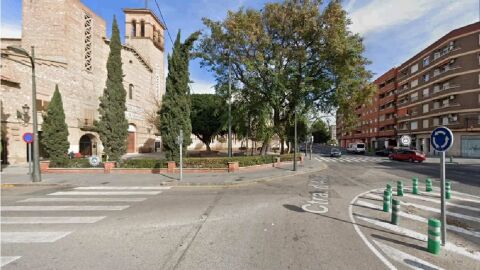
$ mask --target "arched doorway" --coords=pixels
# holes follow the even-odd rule
[[[79,142],[79,153],[83,156],[91,156],[97,153],[94,153],[94,148],[96,148],[95,137],[91,134],[86,134],[82,136],[81,135]]]
[[[135,147],[136,127],[134,124],[129,124],[128,129],[127,148],[127,153],[135,153],[136,151]]]

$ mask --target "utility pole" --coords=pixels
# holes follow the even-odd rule
[[[232,157],[232,143],[231,124],[231,71],[230,56],[230,52],[229,50],[228,61],[228,157]]]
[[[296,158],[297,146],[297,113],[295,108],[294,113],[294,147],[293,164],[293,171],[297,171],[297,162]]]

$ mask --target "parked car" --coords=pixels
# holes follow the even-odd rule
[[[349,153],[364,154],[365,154],[365,144],[363,143],[349,143],[347,148],[347,152]]]
[[[406,161],[414,162],[416,161],[420,163],[427,159],[426,158],[425,154],[417,150],[403,149],[395,149],[394,152],[389,155],[389,159],[393,160]]]
[[[341,157],[342,153],[341,152],[338,148],[332,148],[330,152],[330,157]]]
[[[389,148],[385,149],[379,150],[375,152],[375,155],[388,157],[392,152],[393,154],[393,149]]]

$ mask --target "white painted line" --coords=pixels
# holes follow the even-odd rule
[[[66,236],[72,232],[1,232],[1,242],[4,243],[51,243],[56,241]]]
[[[417,195],[410,194],[406,193],[404,196],[417,199],[420,200],[434,203],[438,204],[442,203],[440,201],[440,199],[435,199],[424,197]],[[447,206],[451,206],[468,210],[473,211],[480,212],[480,208],[462,205],[447,202]]]
[[[350,220],[352,223],[355,230],[359,236],[370,250],[378,257],[380,261],[381,261],[386,265],[388,269],[392,270],[396,270],[397,268],[384,257],[367,239],[365,235],[362,233],[357,224],[357,223],[353,217],[352,206],[353,204],[359,197],[364,195],[370,192],[371,191],[368,191],[361,194],[360,194],[353,198],[349,205],[349,216]]]
[[[448,211],[446,211],[446,215],[449,216],[455,217],[480,223],[480,218],[470,216],[452,212]],[[412,206],[419,209],[436,213],[440,213],[440,209],[438,209],[422,205],[411,203],[405,202],[401,202],[401,204],[408,206]]]
[[[421,269],[442,270],[444,269],[437,266],[409,254],[403,252],[387,245],[376,240],[372,240],[385,254],[394,260],[401,263],[406,266],[413,269]]]
[[[20,256],[1,256],[0,259],[0,267],[2,267],[22,257]]]
[[[73,188],[76,190],[167,190],[172,188],[168,186],[86,186],[84,187],[79,187]]]
[[[315,157],[316,160],[320,162],[324,161],[322,160],[317,157]]]
[[[1,224],[71,224],[90,223],[94,223],[106,217],[104,216],[94,216],[90,217],[2,217]]]
[[[146,198],[71,198],[52,197],[48,198],[29,198],[22,200],[16,202],[72,202],[140,202],[146,200]]]
[[[357,216],[358,219],[362,220],[375,225],[409,237],[425,242],[427,241],[427,235],[419,233],[415,231],[411,230],[384,222],[369,218]],[[444,247],[447,250],[457,253],[475,260],[480,261],[480,252],[474,252],[472,253],[463,247],[457,246],[449,242],[448,241]]]
[[[48,195],[59,196],[68,196],[73,195],[78,196],[76,195],[84,196],[84,195],[88,196],[93,195],[156,195],[161,193],[163,191],[66,191],[62,192],[56,192],[48,194]]]
[[[117,205],[105,206],[101,205],[97,206],[79,205],[71,205],[67,206],[2,206],[0,211],[118,211],[123,210],[129,207],[129,205]]]
[[[456,232],[480,238],[480,232],[472,231],[457,226],[451,225],[447,225],[447,229]],[[428,221],[428,219],[417,215],[411,214],[401,211],[399,213],[400,216],[411,219],[416,221],[421,222],[426,224]],[[355,201],[355,205],[357,205],[373,209],[374,210],[383,211],[383,207],[374,204],[359,200]]]

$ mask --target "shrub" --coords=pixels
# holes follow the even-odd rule
[[[293,153],[289,154],[285,154],[281,155],[280,156],[281,161],[293,161]],[[297,160],[300,160],[300,156],[303,154],[298,152],[297,155]]]
[[[49,166],[49,167],[56,168],[102,168],[103,164],[101,163],[96,167],[91,166],[88,159],[82,158],[76,158],[72,159],[67,159],[64,161],[60,163],[61,162],[51,162]]]
[[[122,160],[118,165],[118,167],[123,168],[148,168],[152,169],[163,168],[167,168],[167,161],[163,159],[130,159],[128,160]]]

